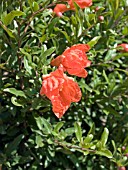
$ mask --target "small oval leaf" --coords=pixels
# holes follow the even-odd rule
[[[87,43],[90,47],[91,49],[96,43],[97,45],[98,40],[102,37],[101,36],[97,36],[95,37],[90,41]]]
[[[80,126],[76,121],[75,124],[74,123],[76,137],[79,142],[81,142],[82,134],[82,130]]]

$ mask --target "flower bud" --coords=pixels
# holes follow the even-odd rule
[[[101,21],[105,20],[104,19],[104,16],[100,16],[97,18]]]
[[[125,170],[127,169],[123,166],[121,167],[119,167],[118,170]]]
[[[100,8],[98,5],[95,9],[95,11],[98,11]]]
[[[126,147],[124,146],[122,146],[121,150],[122,148],[122,151],[125,151]]]

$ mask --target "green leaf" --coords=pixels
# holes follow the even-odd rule
[[[3,17],[3,22],[6,26],[9,25],[16,16],[20,16],[25,15],[25,13],[21,11],[11,11],[11,12],[7,14],[7,15]]]
[[[13,34],[12,30],[11,30],[4,25],[0,22],[1,27],[5,30],[10,37],[15,39],[15,36]]]
[[[108,158],[112,158],[113,156],[111,152],[112,151],[110,151],[107,149],[103,149],[99,151],[94,152],[98,155],[104,156]]]
[[[36,137],[36,141],[35,141],[37,145],[37,147],[43,147],[44,145],[43,141],[42,143],[43,140],[41,136],[37,135]]]
[[[78,170],[82,170],[83,168],[81,166],[79,159],[76,155],[72,153],[72,154],[69,155],[69,158],[73,163],[76,168],[74,169]]]
[[[59,20],[59,17],[57,17],[53,19],[50,23],[48,27],[49,36],[51,34],[56,24]]]
[[[24,137],[24,135],[22,134],[20,135],[15,138],[14,139],[14,140],[7,145],[6,152],[7,155],[11,155],[11,153],[15,150],[17,150],[17,148],[20,143]]]
[[[47,57],[51,55],[56,49],[56,47],[51,47],[51,48],[45,51],[42,55],[42,61],[41,59],[42,63],[44,63],[45,60],[46,62]]]
[[[34,0],[28,0],[29,5],[32,10]]]
[[[113,62],[115,60],[117,60],[122,57],[128,57],[128,53],[121,53],[112,58]]]
[[[109,132],[107,128],[104,128],[104,130],[101,136],[101,137],[100,141],[103,147],[105,147],[106,144],[108,139]]]
[[[81,79],[80,83],[79,81],[80,88],[85,89],[90,92],[92,92],[92,88],[91,88],[86,84],[84,79]]]
[[[32,62],[32,58],[30,54],[26,52],[23,48],[20,48],[21,53],[23,54],[28,58],[29,62]]]
[[[17,98],[13,96],[12,98],[11,96],[11,102],[16,106],[24,106],[16,101],[17,99]]]
[[[92,134],[93,136],[95,133],[95,124],[93,123],[88,133],[88,135]]]
[[[70,41],[71,43],[70,36],[68,36],[67,32],[63,31],[59,29],[62,34],[63,32],[63,34],[69,43]]]
[[[85,136],[84,143],[87,144],[85,143],[90,143],[92,141],[93,137],[93,135],[92,134],[88,135],[86,138]]]
[[[113,156],[116,152],[117,151],[115,142],[113,141],[115,140],[110,141],[112,142],[113,148],[114,149],[113,154]]]
[[[7,88],[2,91],[7,92],[8,92],[15,95],[16,96],[20,96],[26,98],[26,97],[23,91],[19,90],[17,90],[14,88]]]
[[[71,128],[67,128],[65,131],[66,134],[68,135],[72,135],[75,131],[74,127],[69,127]]]
[[[43,130],[43,124],[44,126],[44,127],[47,133],[50,134],[52,133],[52,129],[51,125],[47,120],[42,117],[38,117],[37,119],[36,117],[36,122],[39,129],[42,130]]]
[[[47,39],[48,35],[46,34],[44,34],[40,39],[41,43],[42,43]]]
[[[39,10],[39,6],[37,2],[33,2],[33,10],[34,12],[38,10]]]
[[[120,0],[115,0],[116,6],[116,11],[118,9]]]
[[[74,124],[76,137],[79,142],[81,142],[82,134],[82,130],[80,125],[76,122]]]
[[[64,122],[58,122],[55,127],[54,130],[57,134],[61,128],[64,124]]]
[[[116,50],[115,49],[112,49],[108,50],[106,55],[104,59],[106,61],[108,61],[112,59],[112,55],[113,57],[116,53]]]
[[[32,75],[32,68],[29,64],[29,62],[26,57],[25,55],[24,60],[24,67],[29,74]]]
[[[101,36],[97,36],[95,37],[90,41],[87,43],[90,47],[91,49],[96,43],[97,45],[98,40],[102,37]]]
[[[128,76],[128,71],[121,69],[116,68],[115,70],[117,70],[123,72]]]
[[[103,75],[107,83],[109,84],[109,80],[106,74],[105,70],[103,70]]]
[[[67,33],[68,32],[64,31],[57,27],[55,27],[54,30],[60,32],[64,35],[68,42],[71,42],[70,37]]]

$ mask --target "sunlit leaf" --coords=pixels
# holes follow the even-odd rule
[[[109,132],[107,128],[104,128],[104,130],[101,136],[101,137],[100,141],[103,147],[105,147],[106,144],[108,139]]]
[[[8,92],[15,95],[16,96],[20,96],[26,98],[25,93],[23,91],[15,89],[16,88],[7,88],[2,91],[7,92]]]
[[[76,137],[79,142],[81,142],[82,134],[82,130],[79,124],[80,123],[75,122],[75,125],[74,123]]]
[[[111,151],[110,151],[107,149],[103,149],[99,151],[96,151],[96,154],[107,157],[108,158],[112,158],[113,157]]]
[[[87,43],[91,48],[96,44],[97,44],[97,43],[101,37],[102,36],[97,36],[95,37],[90,41]]]
[[[43,129],[43,125],[44,126],[48,134],[51,134],[52,133],[52,129],[51,125],[47,120],[42,117],[38,117],[37,119],[36,117],[36,122],[39,129],[42,130]]]
[[[12,11],[6,15],[3,19],[3,22],[6,26],[9,25],[16,16],[20,16],[25,15],[25,13],[21,11],[13,11],[15,10]]]

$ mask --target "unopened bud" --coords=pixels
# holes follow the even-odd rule
[[[121,167],[119,167],[118,170],[125,170],[127,169],[123,166]]]
[[[100,16],[98,17],[100,21],[103,21],[104,20],[104,16]]]
[[[124,146],[122,146],[122,151],[125,151],[126,147]]]
[[[101,8],[97,6],[95,9],[95,11],[97,11]]]

